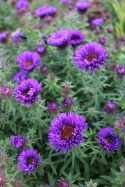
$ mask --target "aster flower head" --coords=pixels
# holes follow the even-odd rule
[[[65,153],[73,148],[73,146],[77,146],[76,147],[80,145],[80,143],[84,142],[83,137],[83,136],[82,132],[86,131],[88,127],[87,123],[86,122],[86,118],[83,117],[78,115],[71,112],[67,113],[69,114],[64,113],[60,114],[57,118],[55,118],[51,124],[49,136],[49,141],[51,142],[51,146],[58,151],[60,150],[61,152]]]
[[[26,71],[30,72],[34,70],[40,65],[40,60],[41,62],[40,55],[39,57],[38,53],[34,52],[28,52],[26,51],[22,53],[17,57],[17,61],[18,63],[20,68]]]
[[[28,1],[26,0],[20,0],[16,3],[16,7],[18,10],[23,9],[27,10],[28,12],[30,9],[30,5]]]
[[[93,25],[96,27],[103,26],[104,25],[104,21],[103,18],[96,18],[98,19],[94,19],[92,22],[92,26]]]
[[[9,33],[10,32],[5,31],[5,32],[0,33],[0,42],[3,43],[7,42],[8,37]]]
[[[115,135],[114,134],[114,129],[110,127],[105,127],[107,128],[102,128],[99,133],[98,136],[100,146],[101,146],[109,152],[117,151],[120,147],[122,145],[122,141],[120,137]]]
[[[4,87],[0,87],[0,98],[5,99],[9,99],[13,97],[13,88],[12,90],[11,86],[2,86]]]
[[[36,11],[36,15],[41,18],[42,18],[46,15],[46,11],[48,8],[48,6],[41,6],[43,7],[39,7]]]
[[[46,51],[46,47],[42,45],[38,45],[37,48],[37,53],[42,56],[44,55]]]
[[[103,45],[105,45],[106,41],[106,38],[105,37],[101,37],[101,39],[100,37],[98,42]]]
[[[11,139],[12,145],[16,148],[18,149],[24,147],[25,143],[25,139],[21,136],[12,136]]]
[[[49,16],[54,16],[57,12],[57,11],[56,7],[49,7],[46,11],[46,15],[48,16],[51,15]]]
[[[63,4],[70,4],[71,2],[71,0],[61,0]]]
[[[32,105],[34,103],[38,103],[36,102],[40,99],[38,97],[42,89],[42,87],[41,83],[37,83],[39,82],[33,79],[28,79],[24,81],[19,85],[15,88],[15,99],[23,105],[21,106],[25,105],[29,106],[28,107]]]
[[[71,31],[71,35],[70,44],[74,47],[75,47],[83,43],[84,41],[84,35],[79,31],[73,30]]]
[[[54,16],[55,15],[57,11],[56,7],[48,7],[47,5],[45,6],[39,7],[36,11],[36,15],[41,18],[44,18],[46,16]]]
[[[113,31],[113,28],[107,28],[107,32],[110,33],[114,32]]]
[[[109,102],[104,106],[104,110],[107,114],[111,114],[112,115],[116,113],[117,111],[117,105],[113,102],[109,101],[111,102]]]
[[[64,98],[63,102],[64,106],[69,108],[73,105],[73,101],[72,98],[68,97],[67,97],[65,98]]]
[[[49,112],[52,113],[57,113],[59,109],[59,104],[56,102],[53,101],[49,103],[48,108]]]
[[[58,183],[58,187],[70,187],[70,183],[68,179],[64,179],[62,180]]]
[[[14,80],[19,83],[20,83],[25,80],[28,79],[28,72],[24,71],[21,71],[14,76]]]
[[[75,5],[77,9],[80,13],[85,13],[88,9],[90,7],[90,3],[86,1],[80,1],[76,2],[76,5]]]
[[[43,65],[40,69],[41,73],[45,75],[49,73],[50,70],[48,66],[47,65]]]
[[[125,75],[125,67],[124,66],[120,66],[116,68],[116,73],[118,78],[122,79]]]
[[[30,174],[35,172],[36,168],[39,166],[40,162],[40,156],[39,156],[37,151],[36,150],[32,150],[28,149],[29,150],[23,150],[19,156],[18,158],[19,164],[20,169],[26,174],[27,174],[31,175]]]
[[[52,35],[49,39],[50,46],[51,45],[57,47],[63,48],[63,47],[67,46],[67,45],[69,42],[71,38],[71,35],[69,30],[65,29],[66,30],[62,30],[58,31]]]
[[[89,43],[85,45],[81,48],[75,52],[75,62],[79,70],[80,69],[85,69],[86,71],[90,71],[94,73],[96,69],[100,68],[103,65],[105,65],[105,63],[107,60],[108,54],[106,49],[105,51],[105,48],[100,44],[92,42],[93,43]]]

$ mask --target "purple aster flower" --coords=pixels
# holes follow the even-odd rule
[[[114,129],[110,127],[105,128],[101,129],[98,135],[99,142],[100,146],[101,146],[109,152],[112,152],[119,149],[122,144],[121,138],[118,136],[114,135]]]
[[[54,187],[54,186],[50,184],[46,184],[45,187]]]
[[[70,4],[71,2],[71,0],[61,0],[63,4]]]
[[[16,7],[18,10],[23,9],[24,9],[28,11],[30,10],[30,5],[28,1],[24,0],[20,0],[16,3]]]
[[[113,114],[112,115],[116,113],[117,109],[117,107],[115,103],[114,102],[111,102],[107,103],[104,107],[104,111],[109,114]]]
[[[124,66],[120,66],[116,68],[116,71],[118,78],[123,78],[124,75],[125,77],[125,67]]]
[[[39,57],[38,53],[34,52],[27,52],[27,51],[22,53],[17,57],[17,61],[18,63],[20,68],[26,71],[30,72],[34,70],[40,65],[40,60],[41,62],[40,55]]]
[[[25,139],[21,136],[12,136],[11,139],[12,145],[16,148],[18,149],[23,147],[25,144]]]
[[[93,25],[96,27],[104,25],[104,23],[103,18],[98,18],[96,20],[95,18],[92,22],[92,26]]]
[[[70,183],[68,179],[64,179],[62,180],[58,183],[58,187],[70,187]]]
[[[86,118],[83,117],[78,115],[79,114],[75,114],[71,112],[67,114],[65,113],[60,114],[57,118],[55,118],[51,124],[49,136],[49,141],[51,142],[51,146],[55,149],[56,149],[56,151],[60,150],[61,152],[65,153],[73,148],[73,146],[79,146],[81,142],[84,142],[83,136],[82,132],[86,131],[88,127],[87,123],[86,122]]]
[[[20,170],[21,169],[26,175],[28,172],[29,176],[30,174],[35,172],[36,168],[39,166],[40,162],[40,157],[37,152],[36,150],[31,150],[30,149],[22,151],[19,157],[18,158]]]
[[[70,34],[69,30],[65,29],[67,30],[62,30],[58,31],[52,35],[49,39],[49,43],[53,46],[58,47],[63,47],[67,46],[67,45],[71,38],[71,34]]]
[[[46,15],[46,11],[48,8],[48,6],[41,6],[43,7],[39,7],[36,11],[36,15],[41,18],[44,18]]]
[[[74,47],[75,47],[83,43],[84,41],[84,35],[79,31],[73,30],[71,31],[71,35],[70,44]]]
[[[57,11],[56,7],[55,7],[41,6],[43,7],[39,7],[36,11],[36,15],[41,18],[44,18],[46,16],[51,16],[55,15]]]
[[[46,51],[46,47],[42,45],[38,45],[37,48],[37,53],[42,56],[44,55]]]
[[[0,33],[0,42],[4,43],[5,42],[7,41],[8,35],[9,34],[6,30],[5,32]]]
[[[66,97],[65,99],[64,97],[63,103],[65,107],[71,107],[73,104],[73,102],[72,98],[68,97]]]
[[[76,63],[78,68],[81,69],[86,69],[84,70],[89,71],[93,72],[97,69],[101,67],[103,65],[105,65],[105,63],[107,60],[108,54],[106,49],[105,51],[105,48],[100,44],[92,42],[93,43],[89,43],[85,45],[81,48],[75,52],[75,63]]]
[[[29,106],[28,107],[32,105],[32,103],[37,103],[38,99],[39,100],[38,96],[40,93],[42,89],[41,83],[37,83],[39,82],[33,79],[28,79],[24,81],[19,85],[15,88],[15,99],[21,103],[23,105],[21,106],[25,105]]]
[[[81,13],[85,13],[88,9],[90,7],[90,3],[85,1],[78,1],[75,6],[76,6],[77,10]]]
[[[46,11],[46,15],[54,16],[55,15],[57,11],[56,7],[49,7]]]
[[[20,83],[25,80],[28,79],[28,73],[25,71],[21,71],[14,76],[14,80],[19,83]]]
[[[57,113],[59,109],[59,104],[57,102],[53,102],[53,101],[49,103],[48,108],[49,112],[52,113]]]

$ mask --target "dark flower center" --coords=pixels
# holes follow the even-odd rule
[[[34,159],[33,158],[29,158],[28,161],[28,165],[32,165],[34,161]]]
[[[26,67],[28,67],[32,66],[33,62],[29,61],[26,62]]]
[[[73,127],[69,125],[67,125],[64,129],[62,133],[62,140],[66,140],[71,138],[73,134],[74,130],[74,127]]]
[[[71,38],[71,40],[77,41],[79,38],[79,36],[73,35]]]
[[[109,144],[112,144],[112,139],[109,137],[106,138],[106,139]]]
[[[31,90],[29,89],[26,91],[25,91],[23,95],[27,98],[31,97],[30,96],[30,94],[28,92]]]
[[[91,62],[92,62],[92,61],[94,58],[98,60],[98,57],[94,54],[90,54],[86,59]]]

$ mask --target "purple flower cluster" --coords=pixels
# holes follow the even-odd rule
[[[90,7],[90,3],[86,1],[78,1],[75,6],[76,6],[77,10],[81,13],[85,13],[88,9]]]
[[[20,68],[28,72],[30,72],[34,70],[40,65],[40,60],[41,62],[40,55],[39,57],[38,53],[34,52],[27,52],[27,51],[22,53],[17,57],[17,61],[18,63]]]
[[[32,150],[28,149],[29,150],[23,150],[18,158],[19,162],[19,166],[22,171],[26,174],[28,173],[30,176],[30,174],[35,172],[35,169],[39,166],[40,162],[40,157],[37,152],[36,150]]]
[[[79,45],[84,42],[84,36],[80,31],[72,30],[72,31],[65,29],[66,30],[62,30],[58,31],[52,35],[49,39],[49,43],[53,46],[62,48],[67,46],[69,43],[74,47],[78,46]]]
[[[109,152],[112,152],[118,150],[122,144],[121,138],[118,136],[114,135],[114,129],[110,127],[105,128],[101,129],[98,135],[99,142],[100,146],[101,146]]]
[[[95,72],[95,70],[99,68],[103,65],[105,65],[105,63],[107,60],[108,54],[106,49],[105,51],[105,48],[100,44],[96,43],[92,42],[94,43],[89,43],[85,45],[81,48],[75,52],[75,62],[77,65],[78,69],[85,69],[87,71]]]
[[[43,7],[39,7],[36,11],[36,14],[38,17],[43,18],[46,16],[54,16],[57,12],[57,11],[56,7],[55,7],[41,6]]]
[[[38,96],[40,93],[42,89],[42,87],[41,83],[37,83],[39,82],[33,79],[28,79],[24,81],[19,85],[15,88],[15,99],[19,102],[20,102],[22,106],[25,105],[29,106],[28,107],[32,105],[33,103],[37,103],[38,99],[39,100]]]
[[[55,149],[56,149],[56,151],[60,150],[61,152],[65,153],[73,148],[73,146],[79,146],[81,142],[84,142],[83,135],[82,133],[87,130],[88,126],[86,122],[86,118],[83,117],[78,115],[79,114],[75,114],[71,112],[67,114],[65,113],[60,114],[56,119],[55,117],[54,121],[51,124],[49,136],[49,141],[51,142],[51,146]]]
[[[12,136],[11,138],[12,144],[14,147],[18,149],[23,147],[25,144],[25,139],[21,136]]]

